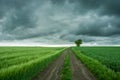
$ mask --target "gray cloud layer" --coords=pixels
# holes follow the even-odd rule
[[[82,38],[86,43],[107,44],[112,44],[117,45],[115,44],[120,44],[120,1],[118,0],[115,1],[111,0],[0,0],[0,41],[13,41],[15,40],[22,41],[24,40],[32,42],[49,43],[61,44],[62,43],[70,43],[79,38]]]

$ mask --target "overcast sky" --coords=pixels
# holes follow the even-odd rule
[[[120,45],[120,0],[0,0],[0,45],[3,45],[7,44],[11,45],[18,44],[30,44],[34,45],[39,44],[41,45],[46,44],[50,45],[69,44],[74,44],[74,41],[80,38],[83,40],[84,45]]]

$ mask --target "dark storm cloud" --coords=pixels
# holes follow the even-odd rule
[[[50,1],[54,4],[59,4],[63,5],[64,4],[66,0],[52,0]]]
[[[78,28],[79,29],[77,29],[73,32],[77,35],[81,35],[80,34],[84,35],[95,36],[107,36],[120,35],[120,30],[119,23],[116,23],[119,25],[115,25],[113,20],[112,22],[109,21],[107,22],[103,20],[104,21],[96,20],[95,22],[87,23],[88,24],[84,23],[80,24]]]
[[[109,41],[108,44],[112,44],[112,43],[116,44],[120,42],[119,40],[120,32],[120,1],[118,0],[115,1],[111,0],[0,0],[0,41],[4,41],[11,40],[11,41],[16,40],[32,40],[38,42],[42,40],[44,41],[47,40],[48,42],[51,41],[55,42],[55,40],[58,40],[58,43],[64,41],[68,42],[72,42],[77,39],[81,38],[86,42],[97,42],[101,44],[103,41],[103,44],[108,43],[105,41]],[[115,39],[114,41],[111,39]]]
[[[3,15],[4,14],[10,10],[11,9],[15,9],[13,8],[17,9],[21,9],[24,5],[25,7],[25,4],[30,0],[24,0],[26,1],[22,0],[0,0],[0,11],[2,13],[0,13],[2,17]]]
[[[6,0],[1,0],[0,2],[0,6],[1,14],[0,12],[1,16],[1,20],[4,19],[6,20],[4,21],[2,27],[3,25],[2,32],[5,33],[12,33],[12,30],[13,32],[16,28],[21,27],[22,29],[22,27],[26,28],[28,25],[29,27],[33,26],[33,20],[31,20],[31,16],[32,18],[31,14],[31,10],[28,8],[26,8],[26,6],[29,0],[24,0],[26,1],[22,0],[17,1],[19,0],[10,0],[12,1]]]
[[[88,12],[88,11],[93,10],[97,11],[103,15],[103,14],[106,15],[104,14],[109,15],[120,15],[120,0],[115,0],[117,1],[111,0],[68,0],[75,3],[79,5],[76,7],[76,8],[80,10]],[[82,10],[81,8],[82,6]]]

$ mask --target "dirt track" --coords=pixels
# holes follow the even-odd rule
[[[64,62],[65,56],[67,52],[67,50],[63,52],[62,55],[53,62],[44,70],[39,74],[38,73],[38,77],[37,75],[33,80],[58,80],[60,76],[60,71],[61,73],[62,66]]]
[[[68,52],[70,55],[70,62],[72,73],[72,80],[97,80],[92,74],[84,65],[84,64],[81,63],[80,60],[79,61],[73,53],[72,53],[71,49],[68,49],[64,51],[62,55],[50,64],[46,69],[41,72],[39,72],[41,73],[37,75],[39,76],[37,76],[32,80],[60,80],[60,75],[62,68],[63,63],[64,63],[65,56]]]
[[[70,58],[71,62],[70,60],[72,72],[72,80],[96,80],[96,79],[92,74],[84,65],[84,64],[81,63],[80,60],[77,59],[75,55],[74,55],[70,49],[69,50]]]

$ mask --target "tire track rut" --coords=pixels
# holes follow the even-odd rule
[[[94,76],[86,67],[81,61],[77,59],[77,58],[74,54],[70,48],[68,49],[67,49],[54,61],[49,65],[48,66],[47,68],[46,68],[41,72],[34,78],[31,80],[60,80],[60,76],[61,74],[62,68],[66,54],[69,53],[70,57],[70,65],[72,73],[72,80],[97,80]]]
[[[81,63],[81,61],[77,59],[77,58],[73,53],[71,50],[72,49],[69,49],[70,59],[71,66],[72,72],[72,80],[96,80],[96,79],[91,72],[87,69],[83,63]]]
[[[41,72],[39,72],[41,73],[37,75],[33,80],[58,80],[60,76],[60,71],[61,73],[62,66],[64,62],[65,56],[67,52],[67,50],[66,50],[54,61],[45,69]]]

